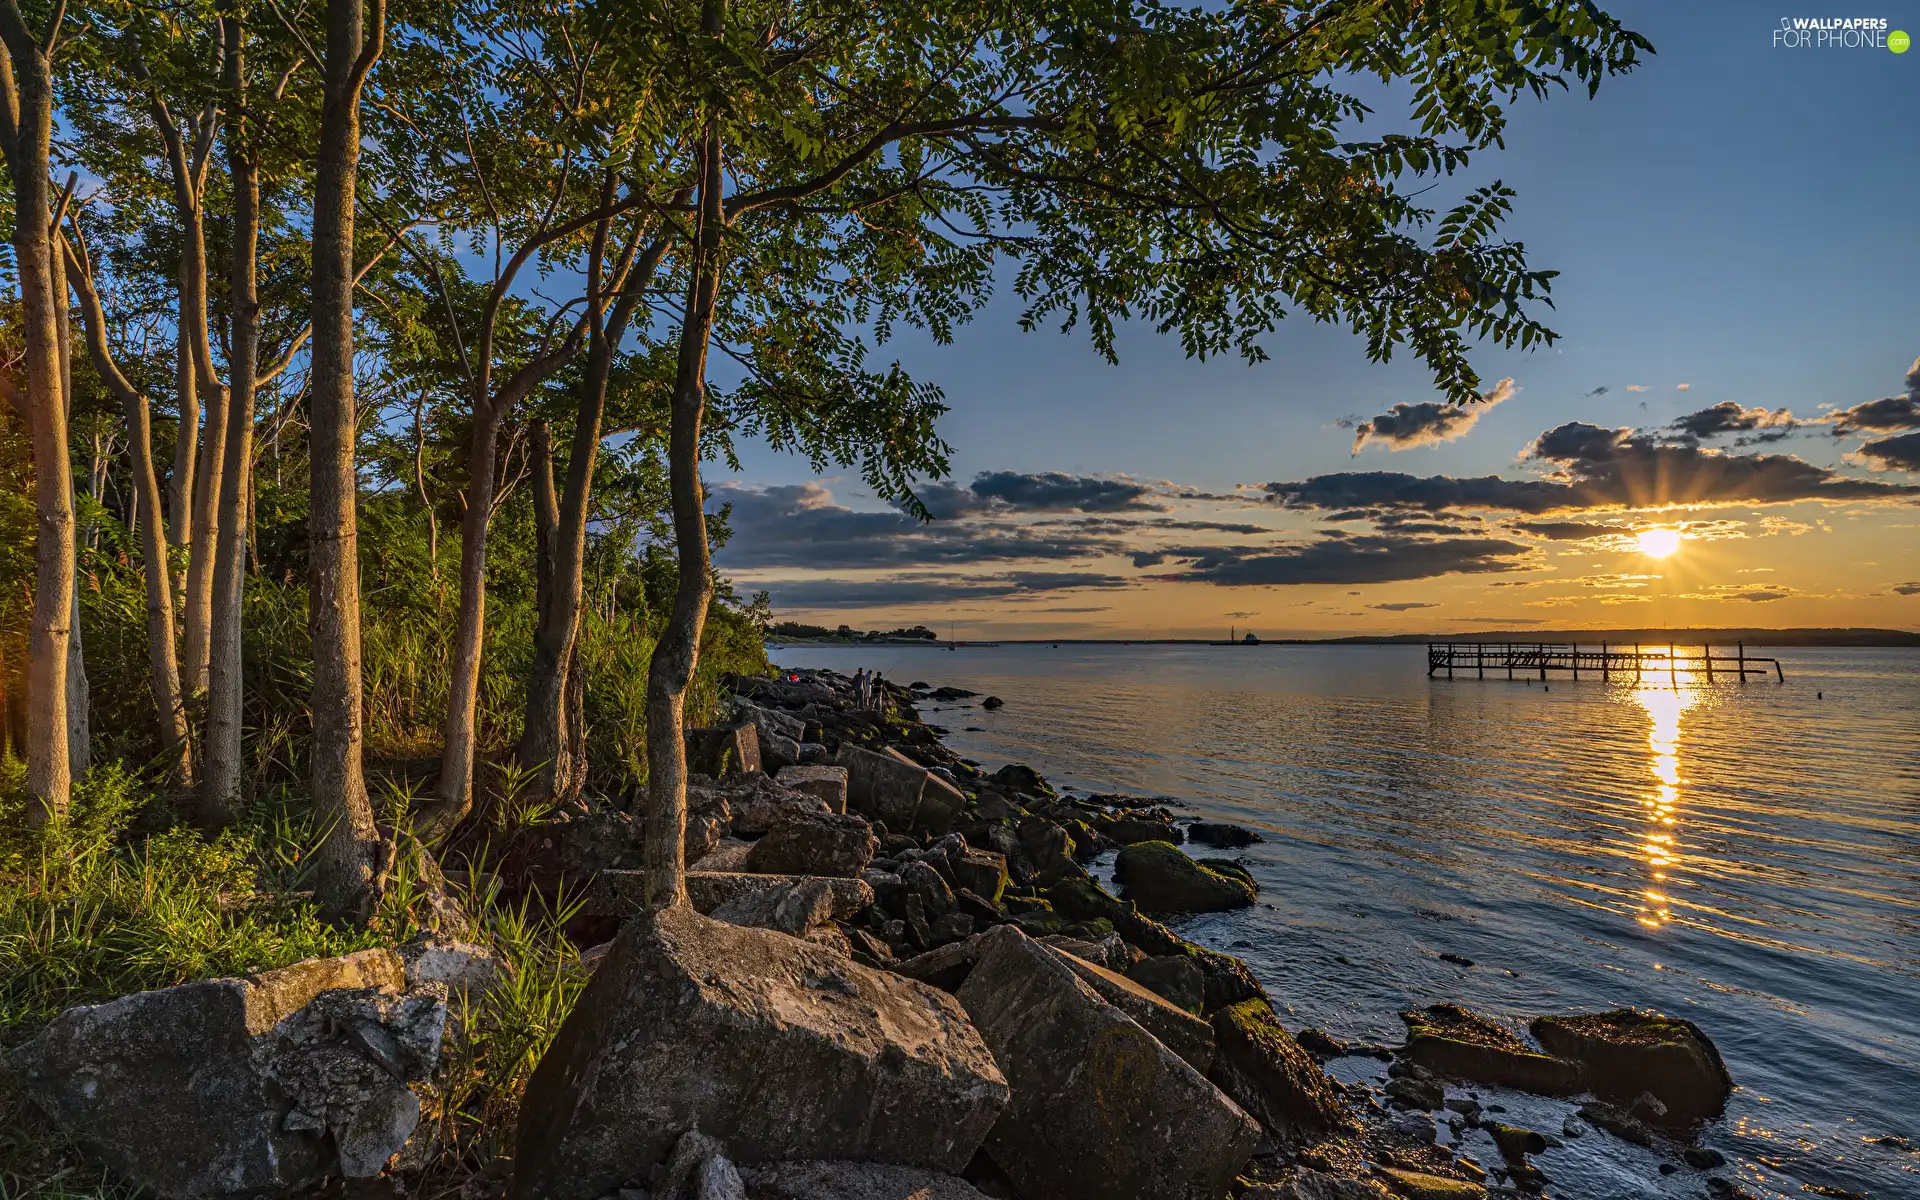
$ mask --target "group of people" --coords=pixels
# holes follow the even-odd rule
[[[885,698],[884,680],[878,672],[869,672],[864,668],[857,670],[853,678],[857,704],[864,709],[873,709],[881,706],[878,702]]]

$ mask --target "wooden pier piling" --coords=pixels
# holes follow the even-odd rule
[[[1614,673],[1631,671],[1637,684],[1665,669],[1669,686],[1678,687],[1680,672],[1702,676],[1709,685],[1730,675],[1744,684],[1750,674],[1763,676],[1771,671],[1781,683],[1785,675],[1778,659],[1747,656],[1743,642],[1737,642],[1735,655],[1717,654],[1710,643],[1703,644],[1696,655],[1674,644],[1653,651],[1636,642],[1630,650],[1618,649],[1603,641],[1597,652],[1578,644],[1445,642],[1428,644],[1428,674],[1431,679],[1444,668],[1447,679],[1455,679],[1455,669],[1474,669],[1476,679],[1485,680],[1487,669],[1505,670],[1509,682],[1520,672],[1548,682],[1552,673],[1565,672],[1576,680],[1597,670],[1602,680],[1610,682]]]

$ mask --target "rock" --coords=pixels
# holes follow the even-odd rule
[[[1065,830],[1055,823],[1042,817],[1028,815],[1020,821],[1016,831],[1019,864],[1025,877],[1043,886],[1050,886],[1064,879],[1085,879],[1085,871],[1074,861],[1071,851],[1073,843]]]
[[[1055,794],[1053,789],[1032,767],[1019,763],[1010,763],[992,773],[987,779],[1004,790],[1015,795],[1042,796],[1051,796]]]
[[[781,710],[742,702],[739,714],[740,718],[749,721],[758,727],[762,734],[773,733],[797,742],[805,739],[805,721]]]
[[[708,913],[744,892],[782,891],[804,878],[817,878],[829,888],[833,902],[832,918],[845,921],[875,901],[874,890],[864,880],[835,877],[806,877],[758,873],[690,871],[685,878],[689,899],[697,912]],[[595,877],[582,910],[587,915],[626,919],[645,911],[645,872],[636,871],[602,871]]]
[[[698,860],[690,860],[688,865],[689,871],[720,872],[740,872],[747,869],[745,864],[754,844],[735,838],[724,838],[710,851]]]
[[[757,734],[763,769],[772,772],[798,765],[802,762],[800,744],[795,740],[760,729]]]
[[[1240,826],[1223,822],[1203,822],[1190,824],[1185,831],[1188,840],[1218,848],[1235,849],[1264,841],[1260,834]]]
[[[998,904],[1010,879],[1006,858],[1001,854],[964,845],[948,849],[946,857],[957,884],[981,897],[990,904]]]
[[[928,772],[922,790],[919,807],[910,827],[936,834],[945,833],[964,809],[967,797],[955,784],[935,773]]]
[[[446,1017],[445,986],[432,982],[405,993],[403,958],[390,950],[370,950],[334,959],[315,959],[246,979],[217,979],[125,996],[105,1004],[68,1009],[6,1059],[16,1082],[57,1125],[79,1137],[110,1170],[165,1197],[198,1197],[286,1191],[308,1186],[329,1175],[364,1178],[377,1174],[406,1143],[420,1117],[420,1101],[407,1083],[424,1080],[436,1069]]]
[[[1687,1146],[1682,1151],[1683,1157],[1688,1164],[1698,1170],[1709,1170],[1725,1166],[1727,1161],[1723,1153],[1711,1148],[1695,1146]]]
[[[1574,1063],[1535,1052],[1504,1028],[1457,1005],[1441,1004],[1400,1014],[1410,1028],[1405,1057],[1443,1076],[1549,1095],[1571,1095],[1581,1090],[1580,1071]]]
[[[1133,905],[1118,900],[1087,877],[1060,880],[1047,889],[1048,900],[1064,915],[1075,921],[1108,920],[1127,945],[1153,957],[1179,956],[1190,959],[1199,969],[1204,981],[1204,1014],[1247,999],[1262,998],[1266,995],[1246,964],[1233,956],[1210,950],[1178,936],[1162,924],[1136,911]],[[1132,966],[1124,973],[1158,992],[1153,984],[1137,977]]]
[[[832,812],[846,812],[849,772],[843,767],[824,765],[797,765],[783,768],[776,775],[777,782],[788,789],[812,795],[825,802]]]
[[[1143,959],[1127,971],[1128,978],[1160,996],[1179,1008],[1192,1013],[1201,1013],[1205,1006],[1205,978],[1198,964],[1185,955],[1170,955]]]
[[[1543,1135],[1532,1130],[1496,1122],[1484,1125],[1504,1158],[1510,1163],[1524,1165],[1527,1155],[1544,1152],[1549,1146]]]
[[[1133,816],[1123,816],[1099,821],[1094,826],[1097,831],[1122,846],[1151,841],[1163,841],[1171,844],[1181,842],[1184,837],[1183,831],[1172,823],[1151,820]]]
[[[1629,1099],[1649,1092],[1666,1107],[1666,1114],[1653,1116],[1660,1124],[1679,1127],[1721,1115],[1732,1089],[1732,1082],[1714,1043],[1693,1022],[1627,1009],[1589,1015],[1540,1017],[1529,1028],[1547,1051],[1580,1064],[1587,1086],[1598,1094],[1617,1099]]]
[[[1009,925],[983,934],[975,967],[958,995],[1008,1077],[1012,1099],[986,1139],[985,1150],[1022,1194],[1061,1200],[1218,1200],[1260,1139],[1258,1125],[1185,1062],[1082,982],[1058,956]]]
[[[1240,879],[1214,871],[1194,861],[1168,841],[1139,842],[1122,849],[1115,865],[1115,879],[1124,886],[1124,895],[1148,912],[1209,912],[1249,906],[1255,902],[1255,891]]]
[[[991,711],[998,709],[1004,706],[1004,701],[996,696],[989,696],[981,701],[981,708]]]
[[[941,915],[930,922],[929,941],[935,945],[943,945],[971,937],[974,932],[975,921],[971,915],[956,909]]]
[[[1398,1078],[1389,1081],[1384,1090],[1388,1098],[1410,1108],[1429,1111],[1442,1107],[1445,1101],[1443,1085],[1430,1079]]]
[[[1325,1136],[1343,1123],[1343,1112],[1331,1080],[1283,1028],[1265,1000],[1247,1000],[1220,1010],[1211,1017],[1215,1040],[1214,1065],[1209,1077],[1282,1143],[1297,1144]]]
[[[947,944],[891,965],[890,970],[950,993],[957,992],[974,966],[977,948],[970,940]]]
[[[890,831],[904,832],[917,827],[922,794],[930,777],[926,769],[895,751],[877,753],[848,741],[842,744],[835,762],[848,772],[847,809],[885,823]]]
[[[981,1037],[953,997],[894,974],[865,968],[799,940],[710,920],[682,907],[646,912],[625,926],[532,1077],[522,1107],[512,1192],[516,1200],[590,1200],[657,1164],[682,1134],[695,1128],[719,1140],[742,1164],[801,1159],[879,1160],[953,1173],[965,1166],[1007,1101],[1008,1087]]]
[[[954,896],[951,888],[945,879],[934,867],[923,861],[910,861],[903,865],[900,874],[903,883],[911,893],[919,897],[928,916],[933,917],[946,913],[953,906]]]
[[[509,969],[504,959],[488,947],[456,939],[440,933],[425,932],[396,948],[404,964],[405,984],[409,990],[433,981],[441,984],[452,994],[464,993],[476,998],[486,991],[501,974]]]
[[[1577,1115],[1588,1123],[1630,1143],[1650,1148],[1653,1141],[1652,1133],[1642,1121],[1633,1115],[1603,1102],[1596,1102],[1581,1106]]]
[[[815,1161],[777,1163],[743,1170],[749,1200],[988,1200],[984,1195],[963,1179],[915,1168],[876,1163]]]
[[[1296,1040],[1302,1048],[1319,1058],[1334,1058],[1348,1056],[1350,1049],[1347,1044],[1316,1028],[1309,1027],[1301,1030],[1296,1036]]]
[[[1731,1180],[1721,1177],[1711,1177],[1706,1181],[1708,1194],[1716,1200],[1759,1200],[1754,1194]]]
[[[727,797],[731,810],[731,829],[737,836],[756,837],[763,835],[781,822],[809,814],[825,814],[833,811],[829,802],[816,795],[787,787],[783,781],[761,775],[752,775],[736,781],[728,780],[714,790]],[[697,789],[689,786],[690,804]]]
[[[1388,1192],[1373,1180],[1345,1178],[1304,1167],[1295,1167],[1288,1171],[1279,1184],[1260,1185],[1243,1193],[1242,1200],[1386,1200]]]
[[[734,775],[761,772],[762,766],[757,727],[749,722],[742,721],[713,727],[686,730],[685,738],[687,768],[716,779]]]
[[[1106,1002],[1119,1009],[1200,1073],[1206,1074],[1212,1065],[1215,1049],[1215,1033],[1209,1024],[1129,979],[1113,972],[1084,957],[1051,945],[1049,946],[1081,981],[1090,987]],[[1050,942],[1069,941],[1063,938],[1052,938]]]
[[[1476,1200],[1487,1195],[1485,1186],[1463,1180],[1393,1167],[1383,1167],[1381,1171],[1383,1179],[1394,1194],[1409,1200]]]
[[[823,879],[802,877],[775,889],[741,892],[712,909],[709,915],[714,919],[735,925],[775,930],[796,937],[805,937],[831,920],[833,907],[832,892]]]
[[[796,814],[773,826],[752,848],[746,857],[746,870],[752,872],[847,877],[860,877],[879,846],[866,819],[855,814],[829,812]]]
[[[1432,1145],[1436,1143],[1438,1134],[1437,1127],[1433,1119],[1423,1111],[1394,1111],[1388,1119],[1388,1128],[1397,1136],[1420,1145]]]

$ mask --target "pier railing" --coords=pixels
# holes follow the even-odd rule
[[[1722,677],[1745,683],[1749,674],[1763,677],[1771,672],[1782,683],[1785,677],[1778,659],[1748,655],[1739,641],[1729,655],[1726,647],[1700,646],[1697,651],[1687,647],[1600,644],[1597,649],[1579,644],[1524,643],[1428,642],[1428,675],[1431,679],[1444,670],[1447,679],[1456,679],[1456,672],[1473,672],[1474,678],[1500,677],[1548,680],[1553,673],[1609,681],[1617,677],[1678,683],[1682,674],[1711,683]]]

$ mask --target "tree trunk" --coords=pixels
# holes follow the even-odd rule
[[[5,41],[6,62],[0,66],[11,96],[3,138],[13,189],[15,269],[20,288],[25,349],[22,364],[31,419],[36,495],[36,580],[29,638],[28,822],[38,826],[65,818],[71,787],[71,764],[67,717],[69,644],[74,596],[74,523],[66,407],[61,385],[56,309],[51,261],[49,162],[52,98],[51,64],[42,38],[28,28],[13,0],[0,1],[0,38]]]
[[[383,48],[385,0],[371,0],[367,36],[363,32],[363,0],[327,0],[323,100],[313,202],[312,328],[310,426],[310,626],[313,654],[311,786],[316,817],[328,831],[316,871],[316,898],[329,916],[363,922],[370,916],[383,882],[386,850],[374,820],[364,781],[361,657],[357,544],[353,351],[353,238],[360,96],[365,77]]]
[[[113,361],[106,337],[104,315],[87,267],[68,246],[63,255],[80,307],[90,356],[98,374],[122,404],[127,426],[135,515],[143,546],[150,680],[165,754],[184,787],[192,785],[192,767],[185,710],[181,697],[174,638],[173,590],[168,571],[168,550],[161,513],[162,498],[153,463],[150,408],[147,397],[128,382]]]
[[[259,337],[256,265],[259,219],[259,178],[247,115],[244,75],[244,25],[236,16],[226,15],[224,82],[229,104],[227,143],[233,207],[229,287],[231,314],[227,427],[215,524],[217,540],[213,569],[204,783],[198,811],[203,825],[222,826],[238,812],[242,801],[242,744],[244,687],[242,617],[248,504],[253,453],[254,379]]]
[[[207,265],[202,213],[197,198],[178,204],[185,236],[181,276],[184,289],[181,308],[183,335],[191,355],[197,389],[205,393],[203,431],[192,485],[189,557],[183,616],[183,671],[189,694],[198,695],[208,687],[209,639],[213,600],[213,567],[219,528],[219,504],[225,460],[227,393],[213,374],[208,330]]]
[[[607,389],[612,362],[640,298],[669,245],[664,237],[651,244],[621,283],[621,293],[604,324],[593,324],[586,371],[579,386],[564,497],[555,507],[552,533],[542,533],[542,591],[522,739],[515,756],[522,767],[540,767],[539,795],[561,801],[578,795],[585,785],[584,742],[579,715],[568,712],[582,703],[583,681],[577,677],[584,582],[585,545],[592,484],[603,428]],[[551,457],[548,453],[546,487],[552,493]]]
[[[575,747],[567,735],[564,707],[568,677],[566,652],[574,640],[575,620],[556,611],[563,573],[556,561],[563,520],[555,490],[551,446],[546,421],[539,421],[533,428],[536,541],[537,620],[534,657],[522,737],[514,753],[521,766],[540,772],[532,793],[540,799],[565,799],[577,794],[574,778]],[[596,341],[588,367],[589,380],[594,375],[601,351]],[[587,392],[582,393],[580,419],[586,417]],[[574,450],[578,455],[580,438],[576,435]]]
[[[713,588],[699,471],[701,427],[705,402],[704,373],[721,273],[723,225],[721,151],[717,122],[710,116],[703,149],[698,245],[683,316],[669,431],[670,494],[679,576],[670,618],[651,656],[647,685],[648,782],[645,855],[647,904],[651,907],[686,905],[684,838],[686,811],[686,771],[683,723],[685,695],[697,664],[698,649]],[[704,23],[718,33],[720,4],[709,0]]]
[[[476,717],[485,624],[485,560],[491,512],[494,501],[500,413],[490,400],[475,407],[472,422],[468,480],[461,531],[460,600],[452,657],[450,685],[436,806],[423,825],[435,836],[449,829],[471,809],[473,773],[477,759]]]
[[[200,431],[200,415],[192,353],[187,335],[188,318],[183,262],[180,289],[181,298],[176,341],[176,400],[179,416],[179,426],[167,488],[166,531],[169,544],[176,551],[185,551],[191,542],[191,505]],[[177,600],[184,603],[186,584],[184,571],[176,575],[170,559],[167,578]]]
[[[67,650],[67,677],[66,708],[70,774],[74,779],[84,776],[90,765],[90,690],[84,664],[80,604],[80,579],[75,563],[69,619],[70,635]],[[70,313],[65,263],[53,244],[58,232],[50,227],[48,256],[54,311],[61,397],[67,423],[71,427],[73,399],[72,386]]]

